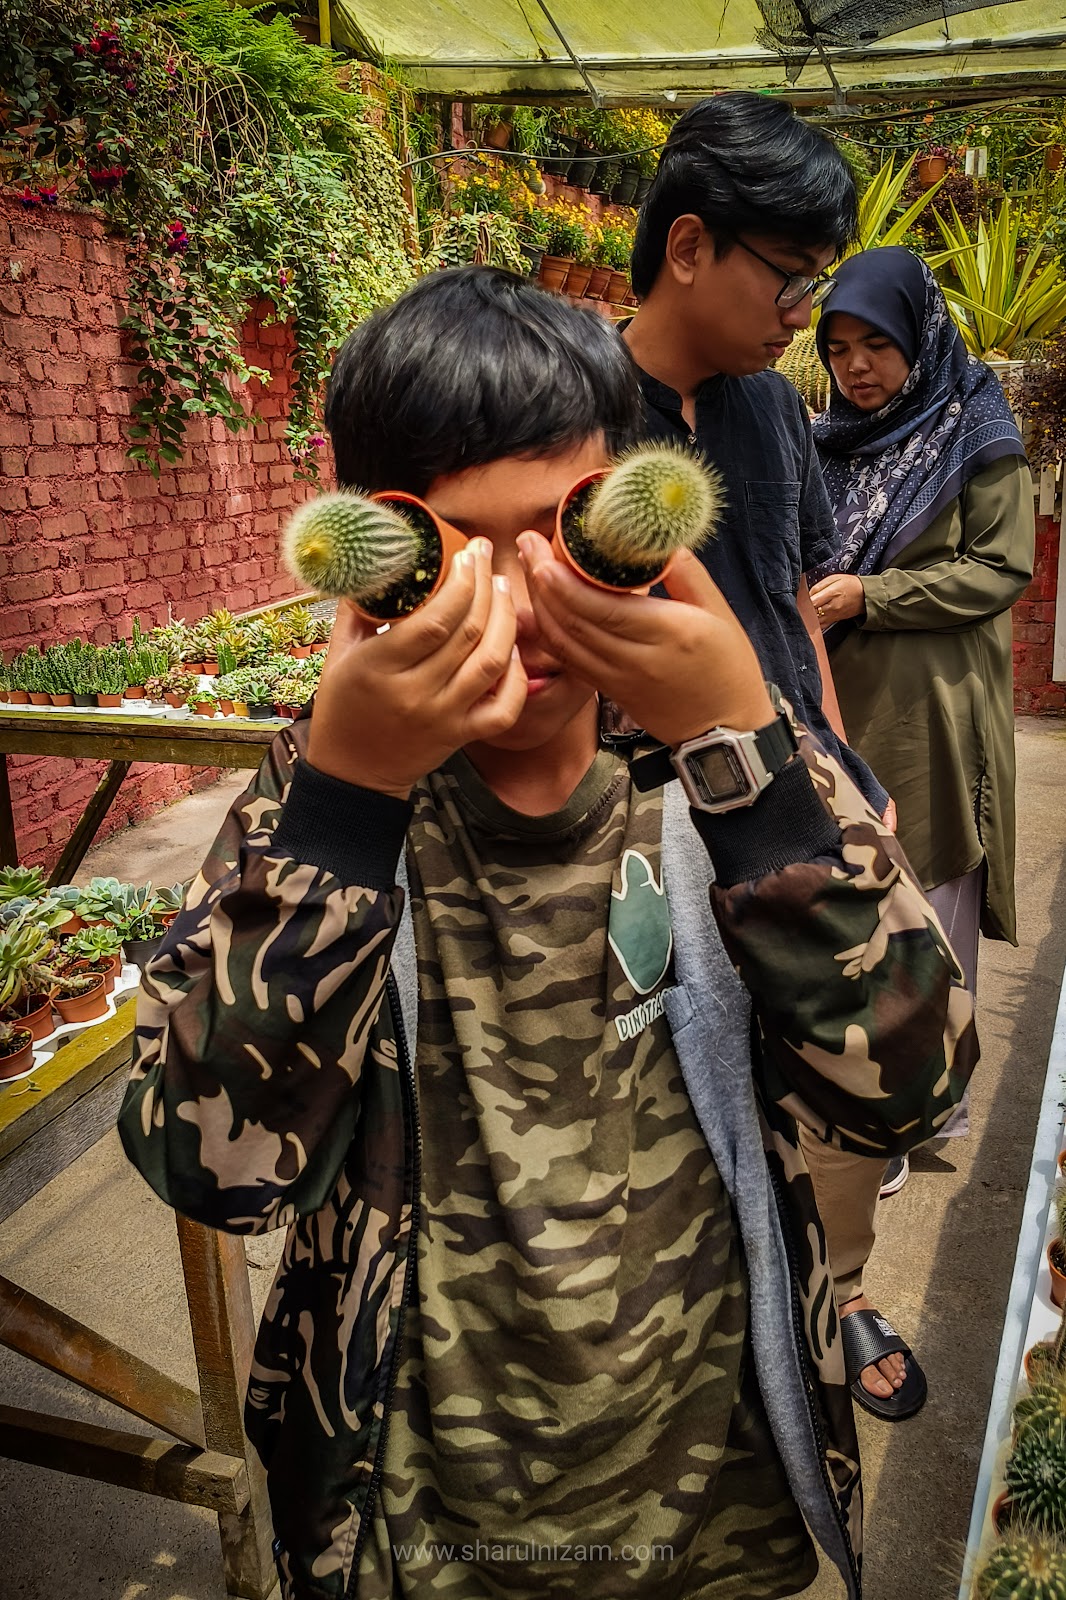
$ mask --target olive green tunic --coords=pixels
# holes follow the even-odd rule
[[[892,795],[898,811],[898,836],[924,887],[928,890],[988,863],[981,926],[986,936],[1016,942],[1014,883],[1015,836],[1012,630],[1010,608],[1031,581],[1034,555],[1034,513],[1031,475],[1023,457],[1007,456],[976,474],[950,506],[882,572],[862,578],[867,615],[832,651],[833,674],[847,736]]]

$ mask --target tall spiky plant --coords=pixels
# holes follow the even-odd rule
[[[952,275],[940,277],[944,293],[956,315],[966,346],[980,358],[1010,358],[1021,341],[1045,338],[1066,323],[1066,269],[1058,256],[1045,252],[1041,232],[1019,263],[1022,213],[1005,197],[997,214],[989,223],[979,216],[975,236],[971,236],[953,204],[949,220],[936,212],[936,220],[947,249],[927,259],[933,270],[950,263]]]

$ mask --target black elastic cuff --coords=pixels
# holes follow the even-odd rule
[[[719,885],[727,888],[840,849],[841,831],[820,800],[803,761],[797,756],[782,769],[753,805],[717,815],[693,809],[692,818],[709,851]]]
[[[327,870],[346,883],[385,891],[396,886],[396,869],[414,807],[390,795],[351,784],[320,771],[301,759],[295,768],[289,792],[271,847],[302,863]]]

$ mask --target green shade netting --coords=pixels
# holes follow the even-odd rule
[[[545,0],[547,11],[535,0],[332,0],[334,43],[399,64],[414,84],[434,93],[489,97],[528,94],[572,96],[588,90],[566,47],[577,57],[588,79],[606,100],[682,100],[717,89],[742,87],[831,94],[830,78],[804,27],[794,0]],[[868,0],[803,0],[802,9],[814,22],[838,82],[845,89],[971,86],[1045,87],[1049,93],[1066,85],[1066,7],[1058,0],[1020,0],[969,9],[966,0],[945,0],[945,5]]]

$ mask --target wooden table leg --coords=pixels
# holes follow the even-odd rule
[[[113,760],[109,765],[67,843],[49,879],[49,887],[67,882],[80,864],[100,827],[131,765],[129,760]]]
[[[0,753],[0,866],[13,866],[18,864],[18,855],[11,799],[7,759],[6,754]]]
[[[254,1326],[243,1237],[215,1232],[178,1215],[176,1219],[198,1372],[205,1436],[208,1449],[245,1460],[251,1497],[241,1514],[219,1512],[219,1525],[228,1594],[250,1600],[268,1600],[278,1581],[272,1554],[273,1533],[264,1471],[243,1430],[243,1405],[254,1341]]]

